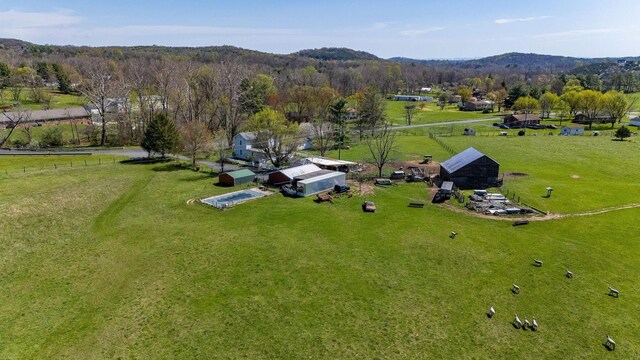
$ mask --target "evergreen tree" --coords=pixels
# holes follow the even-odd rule
[[[179,133],[173,120],[163,113],[159,113],[153,117],[146,129],[141,143],[141,147],[148,152],[150,157],[152,152],[160,154],[163,159],[167,153],[171,153],[178,145]]]
[[[52,66],[56,79],[57,77],[59,91],[65,94],[69,94],[73,91],[72,86],[68,76],[65,72],[61,65],[55,62]]]
[[[631,132],[629,128],[623,125],[624,126],[622,126],[616,130],[615,134],[614,134],[616,138],[617,138],[621,141],[624,141],[624,139],[629,137],[631,136]]]

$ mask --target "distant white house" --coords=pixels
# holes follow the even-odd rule
[[[560,135],[569,136],[579,135],[583,135],[584,133],[584,127],[580,126],[563,126],[560,132]]]
[[[255,134],[252,132],[241,132],[234,137],[233,142],[233,157],[242,160],[249,161],[253,163],[258,163],[263,162],[266,158],[266,156],[262,150],[253,148],[253,144],[256,138]]]
[[[640,117],[636,117],[632,119],[631,119],[629,123],[630,126],[635,126],[640,128]]]
[[[264,167],[269,160],[263,150],[253,147],[256,137],[255,133],[251,132],[241,132],[234,137],[233,142],[233,157],[240,160],[249,161],[256,165]],[[298,148],[298,150],[304,150],[311,149],[312,145],[312,141],[310,137],[304,136],[303,142]]]

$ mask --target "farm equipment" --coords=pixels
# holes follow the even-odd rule
[[[412,182],[421,182],[425,180],[425,174],[423,170],[417,167],[412,166],[410,167],[409,168],[409,173],[407,177],[407,181]]]

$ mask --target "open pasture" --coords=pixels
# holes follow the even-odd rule
[[[411,202],[430,202],[425,184],[406,184],[376,189],[372,195],[335,198],[334,204],[316,204],[310,198],[290,199],[277,194],[221,211],[191,200],[246,188],[229,189],[213,186],[216,177],[166,164],[115,165],[8,174],[0,178],[0,275],[0,358],[302,358],[501,358],[516,357],[565,358],[640,358],[639,323],[634,320],[640,312],[640,247],[634,224],[640,213],[639,207],[593,215],[534,222],[514,228],[509,221],[487,220],[428,204],[422,209],[406,207]],[[451,137],[443,140],[457,151],[473,146],[500,161],[503,170],[529,173],[504,185],[553,212],[567,214],[637,202],[639,193],[629,186],[640,170],[631,164],[639,160],[637,143],[588,138],[545,138]],[[415,148],[415,154],[432,153],[440,162],[449,156],[426,136],[406,136],[402,149]],[[517,330],[510,324],[516,312],[522,320],[535,317],[540,327],[537,332]],[[374,201],[379,209],[375,214],[362,213],[360,205],[364,199]],[[603,345],[606,333],[617,341],[617,349],[609,354]],[[551,199],[542,199],[544,185],[556,188]],[[21,160],[0,156],[0,167]],[[610,286],[620,290],[620,298],[608,296]],[[491,320],[485,314],[492,305],[497,313]],[[510,292],[513,282],[521,287],[520,295]],[[545,261],[542,267],[533,266],[533,258]],[[574,279],[565,278],[566,268],[574,272]],[[51,158],[30,158],[48,164]]]

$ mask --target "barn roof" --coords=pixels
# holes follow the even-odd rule
[[[290,168],[282,169],[279,171],[290,179],[310,173],[321,171],[322,169],[317,166],[313,164],[308,164]]]
[[[470,147],[462,152],[457,154],[451,158],[441,163],[441,167],[448,171],[450,173],[452,173],[481,158],[486,155],[472,147]]]
[[[230,176],[235,179],[251,176],[255,176],[255,173],[250,170],[246,169],[241,169],[239,170],[233,171],[225,173],[226,175]]]

